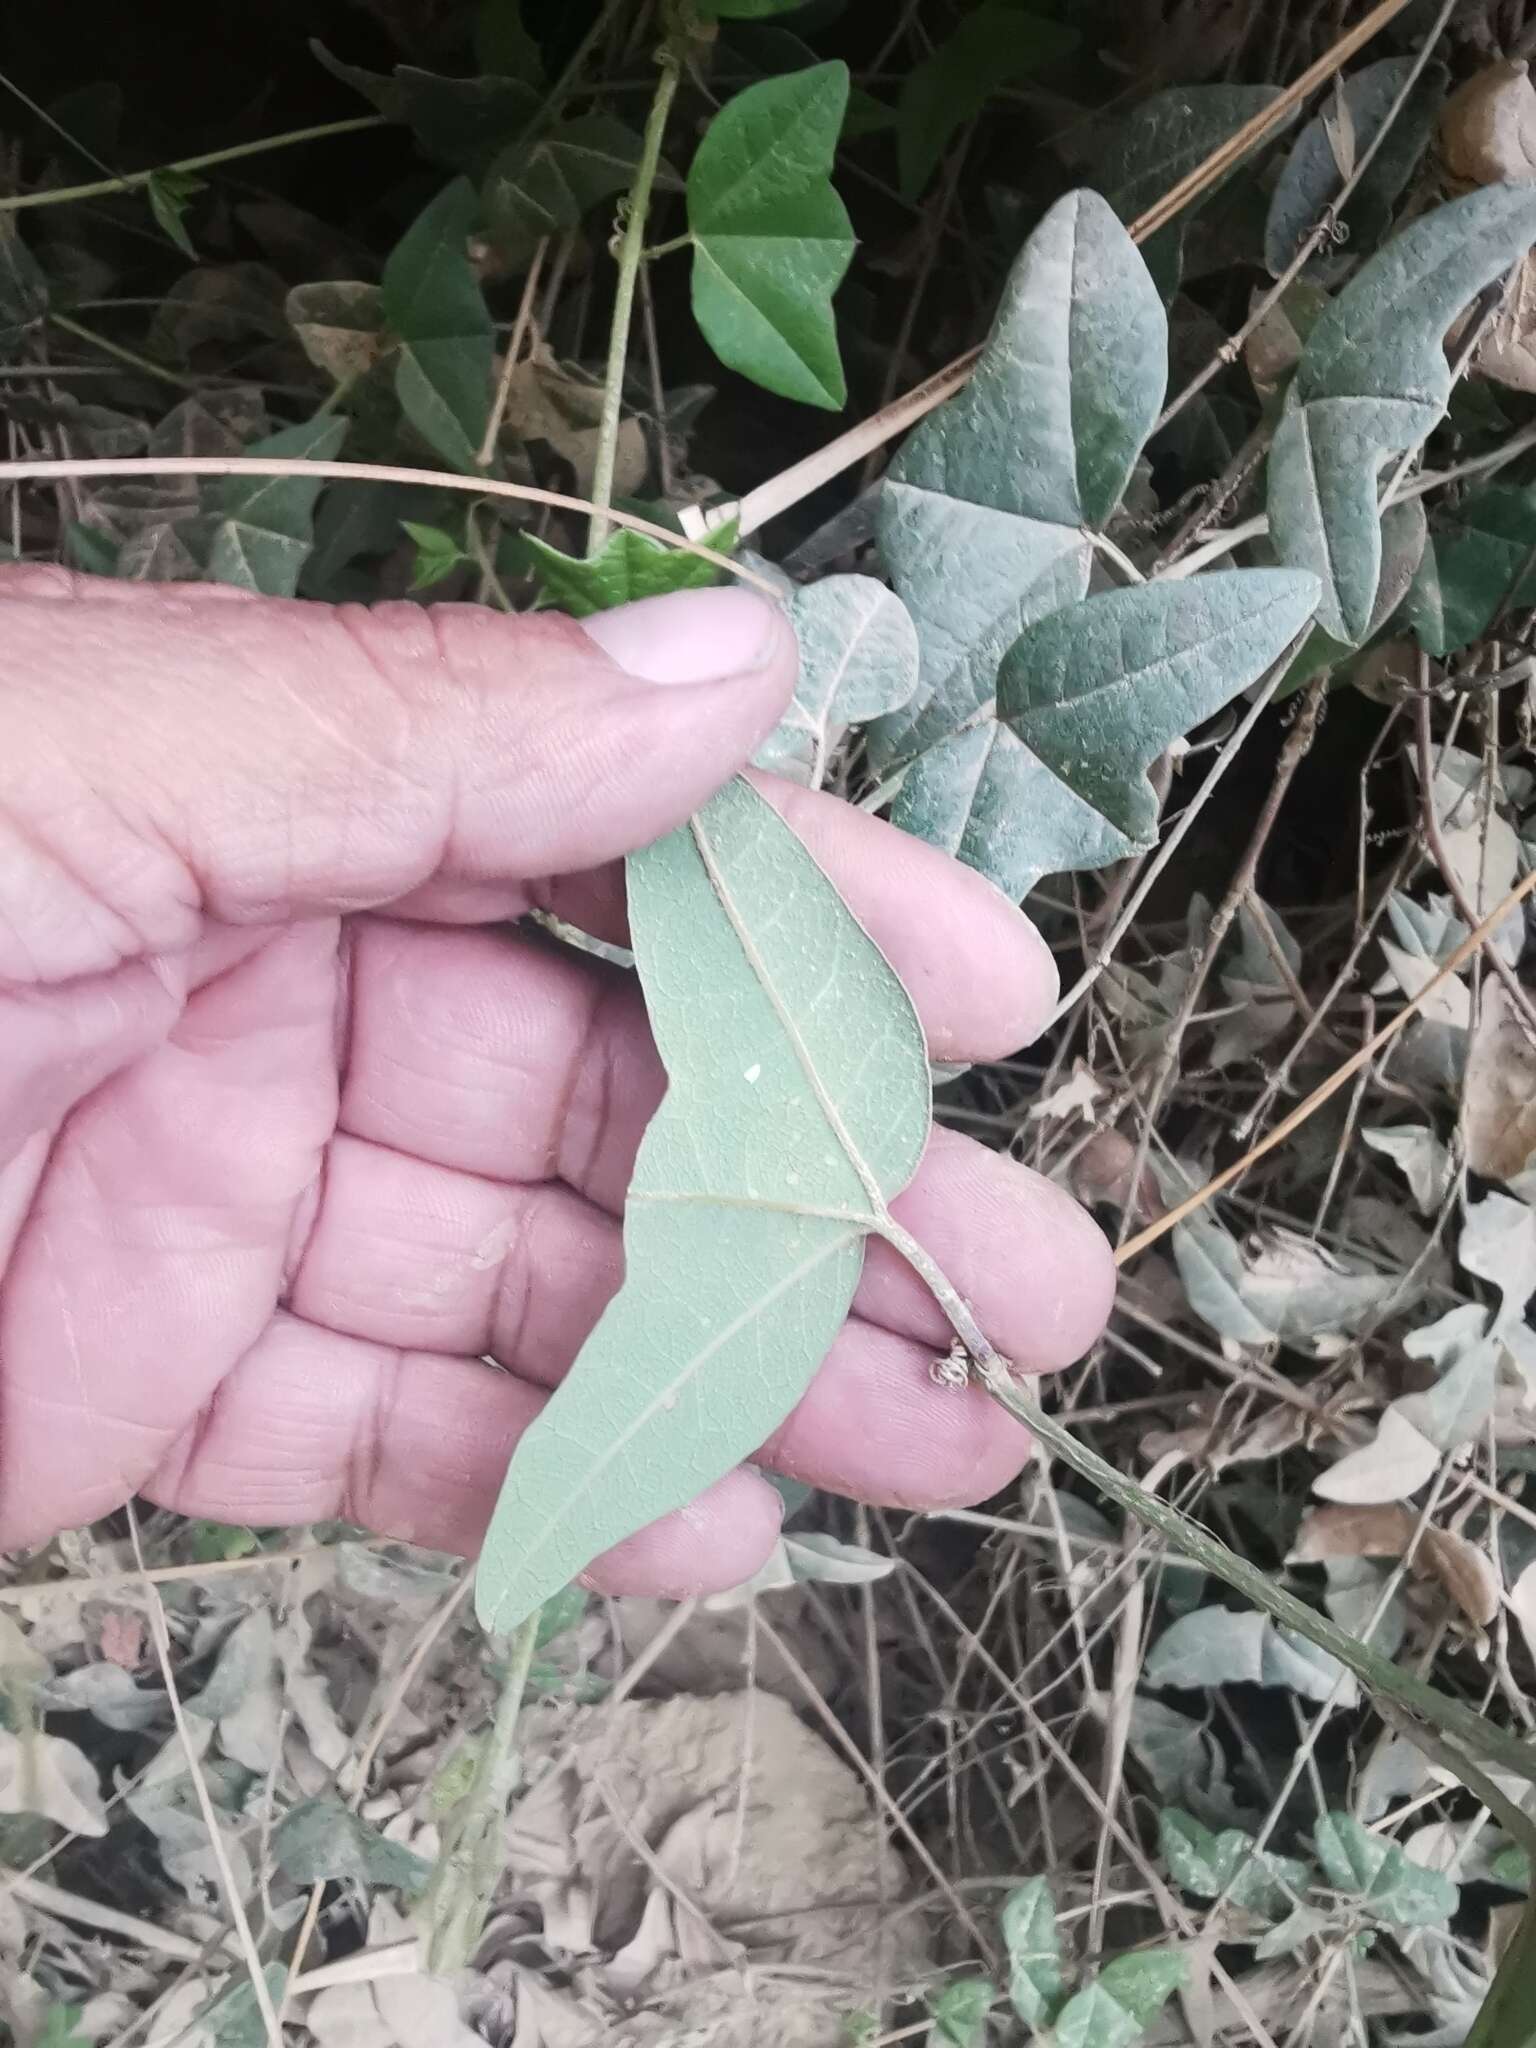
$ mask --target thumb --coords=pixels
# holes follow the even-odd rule
[[[578,624],[553,614],[507,617],[475,606],[331,606],[279,600],[217,602],[196,588],[134,588],[30,570],[0,577],[0,835],[22,851],[0,864],[0,979],[56,981],[191,944],[206,916],[238,924],[393,903],[416,891],[531,880],[593,867],[671,830],[743,765],[788,702],[797,663],[792,632],[775,604],[730,587],[651,598]]]

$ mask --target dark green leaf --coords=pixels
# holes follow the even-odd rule
[[[336,1879],[365,1886],[420,1891],[431,1873],[432,1863],[402,1845],[389,1841],[334,1797],[318,1797],[302,1801],[287,1812],[272,1832],[272,1851],[279,1866],[294,1883],[305,1885]]]
[[[1274,86],[1213,84],[1172,88],[1152,95],[1113,128],[1094,154],[1099,189],[1127,225],[1149,209],[1224,142],[1280,96]],[[1218,188],[1213,183],[1201,203]]]
[[[73,519],[64,523],[63,540],[66,557],[73,566],[89,574],[111,576],[116,574],[118,544],[101,531]]]
[[[215,481],[209,488],[205,504],[213,522],[207,570],[211,579],[273,596],[295,596],[299,574],[312,546],[314,508],[325,478],[236,476]],[[247,449],[249,456],[334,460],[348,429],[345,419],[318,418],[270,436]]]
[[[1333,1812],[1319,1820],[1314,1831],[1315,1846],[1329,1882],[1347,1894],[1358,1896],[1377,1917],[1399,1926],[1424,1927],[1443,1925],[1457,1909],[1460,1895],[1458,1886],[1441,1874],[1414,1864],[1395,1843],[1376,1836],[1345,1812]]]
[[[0,215],[0,348],[14,349],[46,315],[49,303],[49,290],[46,275],[13,224]]]
[[[500,240],[520,250],[542,238],[575,226],[590,208],[630,186],[641,145],[640,136],[612,115],[594,113],[574,118],[532,141],[516,143],[496,156],[485,175],[483,194],[488,224]]]
[[[714,564],[687,550],[669,547],[627,528],[613,533],[596,556],[581,558],[569,556],[532,535],[524,535],[524,546],[541,580],[543,591],[553,604],[577,619],[631,601],[676,590],[707,587],[719,581],[720,572]],[[706,535],[703,544],[728,556],[736,541],[736,523],[732,521]]]
[[[478,470],[477,453],[489,415],[495,334],[466,245],[479,213],[474,188],[463,179],[452,182],[424,209],[386,260],[382,284],[383,318],[401,343],[395,385],[404,414],[430,448],[453,468],[472,474]]]
[[[1406,600],[1406,618],[1421,646],[1432,656],[1444,656],[1470,644],[1484,632],[1502,603],[1523,609],[1536,603],[1536,486],[1519,487],[1493,484],[1469,496],[1433,532]]]
[[[178,249],[195,262],[197,253],[185,225],[185,216],[194,197],[205,189],[205,181],[185,172],[162,170],[153,173],[147,181],[146,190],[152,214],[157,224]]]
[[[1277,278],[1292,261],[1300,245],[1333,204],[1345,178],[1328,128],[1336,119],[1336,102],[1331,91],[1293,144],[1272,195],[1265,232],[1265,262]],[[1444,89],[1444,72],[1430,65],[1416,82],[1341,216],[1349,238],[1343,257],[1359,257],[1389,225],[1391,211],[1427,145]],[[1417,60],[1393,56],[1364,67],[1341,84],[1356,160],[1366,151],[1405,86]]]
[[[1038,73],[1074,50],[1080,39],[1075,29],[1022,10],[1015,0],[983,0],[930,55],[908,73],[899,93],[896,117],[898,162],[902,194],[914,200],[926,185],[959,128],[976,116],[992,93]]]
[[[480,0],[475,19],[474,44],[477,67],[483,73],[516,80],[537,89],[543,82],[543,60],[538,45],[523,22],[520,0]]]
[[[694,0],[694,11],[704,19],[757,20],[784,13],[792,12],[806,4],[806,0]]]
[[[928,1999],[928,2009],[933,2022],[931,2041],[953,2048],[979,2048],[984,2038],[987,2016],[997,1999],[996,1989],[989,1979],[979,1976],[953,1979]]]
[[[628,859],[630,935],[669,1089],[642,1140],[624,1212],[625,1279],[571,1370],[517,1446],[477,1570],[477,1610],[485,1627],[504,1631],[587,1567],[594,1555],[695,1495],[759,1447],[803,1393],[842,1325],[862,1268],[865,1238],[915,1169],[929,1133],[930,1091],[923,1034],[901,983],[792,831],[745,781],[733,781],[682,829]]]
[[[416,551],[410,588],[414,592],[429,588],[441,582],[459,566],[472,564],[472,559],[453,536],[440,528],[409,520],[400,520],[400,526],[415,543]]]
[[[996,709],[1013,749],[1014,814],[989,821],[992,840],[1005,850],[1009,869],[1029,887],[1041,872],[1095,867],[1147,848],[1154,839],[1158,804],[1146,772],[1159,754],[1262,675],[1304,628],[1316,604],[1316,579],[1293,571],[1253,570],[1208,574],[1185,582],[1147,584],[1101,594],[1053,613],[1027,628],[1004,657],[998,672]]]
[[[327,71],[362,94],[386,119],[412,129],[426,154],[454,168],[477,173],[495,152],[521,134],[541,113],[543,100],[534,83],[520,77],[451,78],[403,64],[389,74],[379,73],[338,60],[318,41],[311,41],[311,49]]]
[[[1048,2022],[1063,1989],[1060,1947],[1055,1904],[1046,1878],[1036,1877],[1009,1893],[1001,1912],[1001,1932],[1010,1965],[1009,1996],[1016,2016],[1033,2028]]]
[[[854,239],[847,213],[829,178],[848,93],[847,65],[835,61],[749,87],[721,108],[698,146],[687,180],[688,219],[694,242],[692,304],[699,327],[723,363],[785,397],[835,410],[847,397],[830,298],[853,256]]]

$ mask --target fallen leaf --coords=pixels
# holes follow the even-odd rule
[[[1384,1411],[1373,1440],[1338,1461],[1315,1479],[1312,1490],[1321,1499],[1347,1505],[1364,1505],[1404,1500],[1425,1484],[1439,1466],[1441,1451],[1393,1406]]]
[[[1491,1180],[1509,1181],[1524,1170],[1536,1151],[1536,1053],[1502,984],[1490,977],[1484,980],[1478,1017],[1468,1049],[1462,1100],[1463,1124],[1469,1169]]]
[[[1362,1128],[1361,1137],[1367,1145],[1390,1159],[1406,1179],[1416,1207],[1421,1215],[1431,1215],[1441,1205],[1451,1185],[1454,1168],[1450,1151],[1428,1127],[1417,1123],[1390,1127]],[[1490,981],[1488,987],[1496,990],[1499,985]]]
[[[1508,388],[1529,392],[1536,391],[1536,267],[1529,252],[1520,264],[1473,358],[1472,368],[1481,375]]]
[[[1496,63],[1475,74],[1447,100],[1438,124],[1438,144],[1443,163],[1453,177],[1474,185],[1491,185],[1536,176],[1536,95],[1524,59]]]
[[[1523,1569],[1507,1593],[1507,1603],[1519,1626],[1530,1654],[1536,1659],[1536,1561]]]
[[[1456,1255],[1462,1267],[1499,1289],[1501,1302],[1489,1335],[1498,1336],[1508,1327],[1523,1320],[1526,1305],[1536,1288],[1536,1209],[1496,1189],[1468,1207]]]
[[[0,1814],[35,1813],[74,1833],[95,1837],[107,1834],[108,1822],[96,1771],[84,1753],[66,1738],[33,1732],[22,1735],[0,1728]]]
[[[1062,1120],[1080,1116],[1085,1124],[1095,1122],[1094,1105],[1108,1091],[1082,1060],[1074,1062],[1072,1077],[1035,1102],[1027,1112],[1027,1121]]]
[[[1418,1524],[1417,1514],[1397,1504],[1338,1506],[1310,1511],[1301,1524],[1287,1563],[1310,1563],[1348,1557],[1398,1557],[1406,1555]],[[1490,1625],[1499,1605],[1498,1579],[1486,1554],[1460,1534],[1430,1526],[1424,1530],[1413,1555],[1413,1569],[1419,1576],[1434,1576],[1457,1608],[1480,1629]]]

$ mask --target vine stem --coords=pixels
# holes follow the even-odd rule
[[[666,124],[680,78],[680,58],[670,43],[659,54],[660,75],[645,126],[641,152],[627,201],[624,232],[618,255],[618,267],[592,487],[594,506],[589,523],[588,554],[597,554],[606,539],[622,409],[623,387],[637,278],[644,251],[645,228]]]
[[[516,1745],[517,1724],[536,1647],[542,1608],[536,1608],[509,1637],[503,1639],[507,1663],[491,1724],[481,1742],[470,1784],[445,1837],[437,1870],[424,1903],[427,1968],[434,1975],[446,1975],[467,1965],[483,1933],[492,1893],[504,1863],[502,1836],[508,1805],[518,1783],[522,1764]]]
[[[139,171],[72,186],[0,197],[0,213],[11,213],[30,208],[109,196],[142,189],[156,177],[172,174],[188,174],[263,153],[313,141],[371,130],[387,125],[382,115],[369,115],[323,123],[232,146]]]

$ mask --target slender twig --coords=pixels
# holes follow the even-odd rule
[[[115,358],[126,365],[147,375],[166,382],[184,391],[196,391],[201,388],[198,381],[100,334],[69,316],[59,312],[49,312],[48,325],[70,334],[90,347]]]
[[[542,237],[536,245],[506,348],[496,394],[476,460],[479,468],[488,469],[492,461],[509,401],[514,374],[532,318],[532,308],[548,245],[548,237]]]
[[[644,132],[641,151],[626,204],[624,233],[620,247],[592,488],[594,506],[589,523],[588,554],[597,554],[606,538],[622,410],[622,400],[637,276],[642,258],[651,195],[659,163],[666,123],[680,78],[680,58],[669,43],[658,54],[660,74]]]
[[[384,116],[370,115],[324,123],[182,159],[145,170],[68,187],[58,187],[25,194],[0,197],[0,213],[97,198],[139,190],[156,178],[174,174],[189,174],[264,153],[313,141],[385,127]]]

